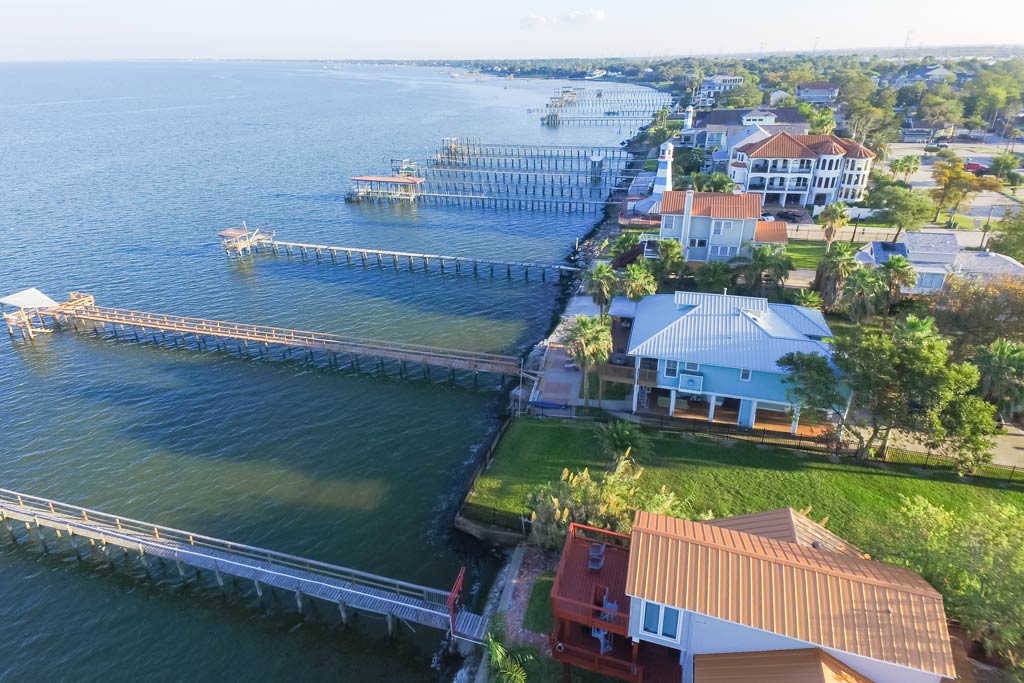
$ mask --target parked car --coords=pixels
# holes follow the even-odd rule
[[[774,215],[770,213],[766,212],[765,212],[761,214],[761,220],[764,221],[775,221],[776,219]]]
[[[939,148],[949,148],[949,144],[946,142],[937,142],[935,146]]]
[[[782,219],[787,221],[794,222],[800,221],[803,217],[802,213],[788,210],[778,212],[777,216]]]

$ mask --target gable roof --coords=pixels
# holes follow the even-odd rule
[[[741,124],[743,117],[756,109],[774,114],[776,118],[776,123],[807,123],[807,118],[795,107],[788,107],[778,108],[761,106],[756,108],[738,109],[715,109],[698,114],[699,121],[703,126]]]
[[[916,573],[900,567],[826,551],[809,549],[800,545],[682,519],[637,510],[632,530],[626,589],[628,595],[829,648],[943,676],[955,677],[942,597]]]
[[[824,81],[819,81],[815,82],[807,82],[798,84],[798,88],[802,90],[836,90],[838,89],[836,85],[830,82]]]
[[[954,261],[953,268],[954,272],[972,276],[994,276],[1001,275],[1017,277],[1024,277],[1024,264],[1009,256],[992,252],[974,252],[964,251],[957,254]]]
[[[906,250],[912,255],[917,254],[955,254],[961,250],[956,236],[950,233],[905,232],[901,237],[900,242],[906,246]]]
[[[790,508],[783,508],[749,514],[714,519],[704,522],[710,525],[797,544],[807,548],[832,552],[863,559],[864,555],[859,549],[812,520]]]
[[[753,681],[760,683],[875,683],[819,648],[804,648],[800,649],[695,655],[694,660],[694,683],[749,683]]]
[[[694,362],[722,367],[748,369],[765,372],[781,373],[777,360],[791,351],[830,356],[831,350],[826,342],[810,339],[808,335],[832,337],[823,317],[800,307],[769,303],[763,298],[689,292],[678,292],[674,295],[665,294],[649,296],[637,302],[627,350],[629,355]]]
[[[786,244],[788,241],[788,229],[785,221],[757,221],[753,242],[758,244],[769,243]]]
[[[728,193],[702,192],[694,192],[691,211],[693,216],[705,216],[715,218],[749,219],[760,218],[762,212],[761,203],[761,195],[754,193],[742,193],[738,194]],[[683,214],[686,198],[688,191],[667,191],[662,196],[660,214]]]

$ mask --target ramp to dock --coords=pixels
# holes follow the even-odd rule
[[[483,641],[487,627],[485,618],[464,609],[461,604],[462,571],[450,591],[439,590],[322,562],[218,539],[0,488],[0,517],[10,535],[15,536],[15,521],[37,532],[46,548],[44,529],[54,530],[57,542],[66,540],[79,557],[85,549],[100,557],[109,557],[110,548],[118,548],[148,567],[150,557],[175,565],[182,579],[188,578],[186,568],[212,573],[221,587],[225,576],[252,582],[259,596],[266,585],[295,594],[297,608],[302,611],[305,598],[315,598],[334,603],[346,624],[353,610],[385,615],[392,633],[397,619],[445,631],[458,639],[479,643]]]

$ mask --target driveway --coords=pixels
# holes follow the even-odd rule
[[[993,462],[998,464],[1010,466],[1015,466],[1024,470],[1024,431],[1015,425],[1008,424],[1004,433],[997,436]]]

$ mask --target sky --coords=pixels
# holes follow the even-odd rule
[[[654,0],[608,3],[598,0],[526,0],[498,3],[485,0],[388,0],[384,2],[335,0],[0,0],[0,61],[93,60],[171,58],[358,59],[428,59],[650,56],[885,47],[1024,43],[1024,0],[993,0],[980,6],[963,0],[865,0],[853,1],[763,0]]]

